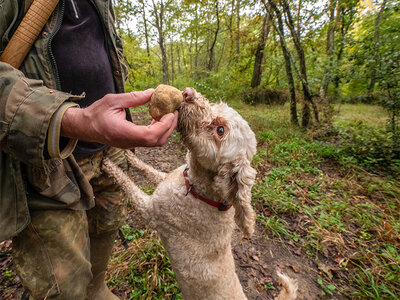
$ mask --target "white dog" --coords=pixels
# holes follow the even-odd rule
[[[251,189],[257,172],[251,166],[252,157],[256,152],[256,140],[254,134],[245,120],[234,110],[223,103],[212,104],[192,88],[186,88],[183,93],[184,102],[179,111],[178,130],[181,134],[182,142],[188,147],[187,164],[167,174],[158,171],[139,160],[130,151],[125,153],[130,164],[141,171],[158,185],[154,193],[150,196],[141,191],[120,169],[107,159],[103,160],[103,168],[125,192],[149,226],[157,231],[167,252],[184,298],[188,300],[246,299],[235,271],[234,261],[231,250],[231,237],[236,223],[245,235],[250,237],[254,231],[255,215],[251,205]],[[295,299],[297,286],[290,278],[284,280],[287,284],[283,291],[286,299]]]

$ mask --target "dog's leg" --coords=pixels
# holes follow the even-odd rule
[[[150,210],[152,206],[151,197],[142,191],[120,168],[107,158],[104,158],[102,164],[102,169],[107,175],[111,177],[114,181],[124,192],[129,200],[134,204],[135,208],[144,219],[148,221],[152,214]]]
[[[143,172],[147,179],[151,180],[154,184],[158,185],[160,182],[164,180],[167,175],[167,173],[162,172],[155,169],[151,166],[145,163],[136,157],[132,152],[133,151],[125,151],[125,155],[127,159],[129,165],[134,168],[138,169]]]

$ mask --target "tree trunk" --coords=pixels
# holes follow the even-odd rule
[[[237,16],[236,23],[237,26],[236,27],[237,34],[236,39],[236,62],[237,64],[239,60],[240,48],[240,0],[237,0],[236,7],[236,12]]]
[[[304,50],[301,44],[300,39],[294,27],[294,24],[289,5],[287,0],[282,0],[282,5],[286,16],[285,20],[288,27],[292,36],[296,51],[297,51],[299,60],[300,68],[300,75],[303,89],[304,103],[303,111],[302,126],[307,129],[310,119],[310,111],[309,104],[311,104],[313,108],[315,120],[318,122],[319,121],[318,110],[312,98],[311,91],[310,93],[307,77],[306,62],[305,57]],[[272,0],[269,2],[273,3]]]
[[[382,16],[385,8],[386,2],[386,0],[383,0],[381,4],[380,10],[377,17],[375,21],[374,44],[373,48],[374,58],[374,62],[371,69],[371,75],[370,82],[368,90],[369,93],[372,93],[374,91],[376,79],[376,73],[377,67],[380,63],[379,54],[379,45],[380,41],[379,36],[379,27]]]
[[[262,1],[266,9],[274,27],[275,31],[278,33],[281,47],[284,58],[286,74],[288,82],[289,87],[290,103],[290,108],[291,122],[296,125],[298,125],[298,121],[297,112],[295,88],[292,69],[289,50],[287,48],[284,34],[284,30],[282,18],[282,14],[276,6],[269,5],[272,3],[266,4],[264,0]],[[277,21],[278,23],[278,27],[274,20],[274,16],[271,6],[275,12]]]
[[[339,0],[331,0],[329,10],[329,23],[327,31],[326,50],[327,63],[326,66],[321,86],[320,91],[320,96],[323,100],[327,98],[327,94],[330,82],[331,82],[331,75],[334,64],[334,59],[335,37],[335,32],[340,16],[340,11],[338,7]]]
[[[195,79],[194,77],[193,66],[193,55],[192,50],[193,44],[193,40],[191,39],[189,44],[188,47],[189,64],[188,70],[189,68],[191,75],[192,73],[192,78]]]
[[[163,26],[164,10],[164,5],[162,0],[161,0],[160,5],[160,10],[158,11],[157,7],[154,1],[155,0],[152,0],[156,22],[155,24],[158,32],[158,41],[162,57],[162,65],[163,79],[163,83],[168,84],[169,84],[169,80],[168,63],[166,49],[165,45],[164,30]]]
[[[174,67],[174,55],[173,51],[174,52],[173,40],[171,37],[170,45],[171,61],[171,84],[174,85],[175,70]]]
[[[198,45],[198,35],[199,37],[198,30],[198,26],[196,26],[195,33],[195,53],[194,64],[195,70],[193,74],[194,74],[194,78],[197,80],[199,76],[198,75],[198,60],[199,56]],[[196,24],[197,25],[199,24],[198,11],[198,3],[196,2],[195,16]]]
[[[221,65],[222,58],[226,57],[225,54],[225,49],[227,42],[227,41],[228,40],[224,39],[221,49],[218,61],[216,65],[215,70],[217,73],[220,69],[220,65]]]
[[[264,51],[266,43],[270,30],[269,18],[269,14],[267,13],[266,13],[263,20],[262,30],[258,45],[256,51],[255,56],[255,60],[253,72],[253,75],[251,83],[251,87],[254,88],[260,85],[261,81],[262,73],[262,69],[264,58]]]
[[[302,0],[299,0],[298,8],[297,13],[297,33],[300,38],[301,35],[301,24],[300,20],[301,14]]]
[[[216,29],[214,33],[214,37],[209,50],[209,61],[207,66],[207,70],[210,71],[212,71],[214,67],[215,63],[215,47],[219,31],[220,27],[219,10],[218,1],[216,0],[215,3],[215,12],[217,25]]]
[[[233,21],[235,6],[235,0],[232,0],[231,3],[231,14],[229,20],[229,55],[228,66],[228,70],[229,70],[231,65],[232,59],[234,42],[233,37]]]
[[[177,60],[178,69],[178,73],[180,74],[182,73],[181,66],[181,57],[180,52],[181,46],[180,48],[179,42],[176,46]]]
[[[340,6],[338,16],[339,14],[340,24],[339,26],[340,30],[340,40],[338,44],[338,48],[335,60],[337,65],[339,65],[342,59],[344,51],[345,45],[345,44],[344,40],[346,36],[350,29],[350,27],[354,20],[355,15],[357,11],[356,9],[352,9],[352,7],[345,9],[345,7]],[[334,82],[334,92],[336,98],[338,95],[340,81],[341,77],[338,73],[336,73],[333,80]]]
[[[150,53],[149,40],[147,24],[145,9],[145,5],[144,0],[141,0],[142,8],[142,13],[144,25],[145,35],[146,46],[147,56],[150,57]]]

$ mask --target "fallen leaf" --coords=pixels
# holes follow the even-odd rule
[[[294,265],[289,265],[293,270],[295,273],[299,273],[299,271],[300,271],[298,267]]]
[[[333,277],[333,275],[331,271],[331,268],[321,262],[319,262],[318,265],[317,264],[319,270],[323,272],[323,273],[327,275],[327,277],[331,280]]]
[[[263,292],[264,288],[262,285],[257,284],[256,287],[256,288],[259,293]]]
[[[300,247],[295,250],[293,250],[293,253],[299,256],[303,255],[302,254],[302,248]]]

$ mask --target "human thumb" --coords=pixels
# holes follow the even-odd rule
[[[119,107],[124,108],[135,107],[146,104],[150,100],[152,95],[154,91],[154,89],[148,89],[144,91],[137,91],[128,93],[118,94],[116,95],[118,100],[117,99],[118,103],[116,103]]]

